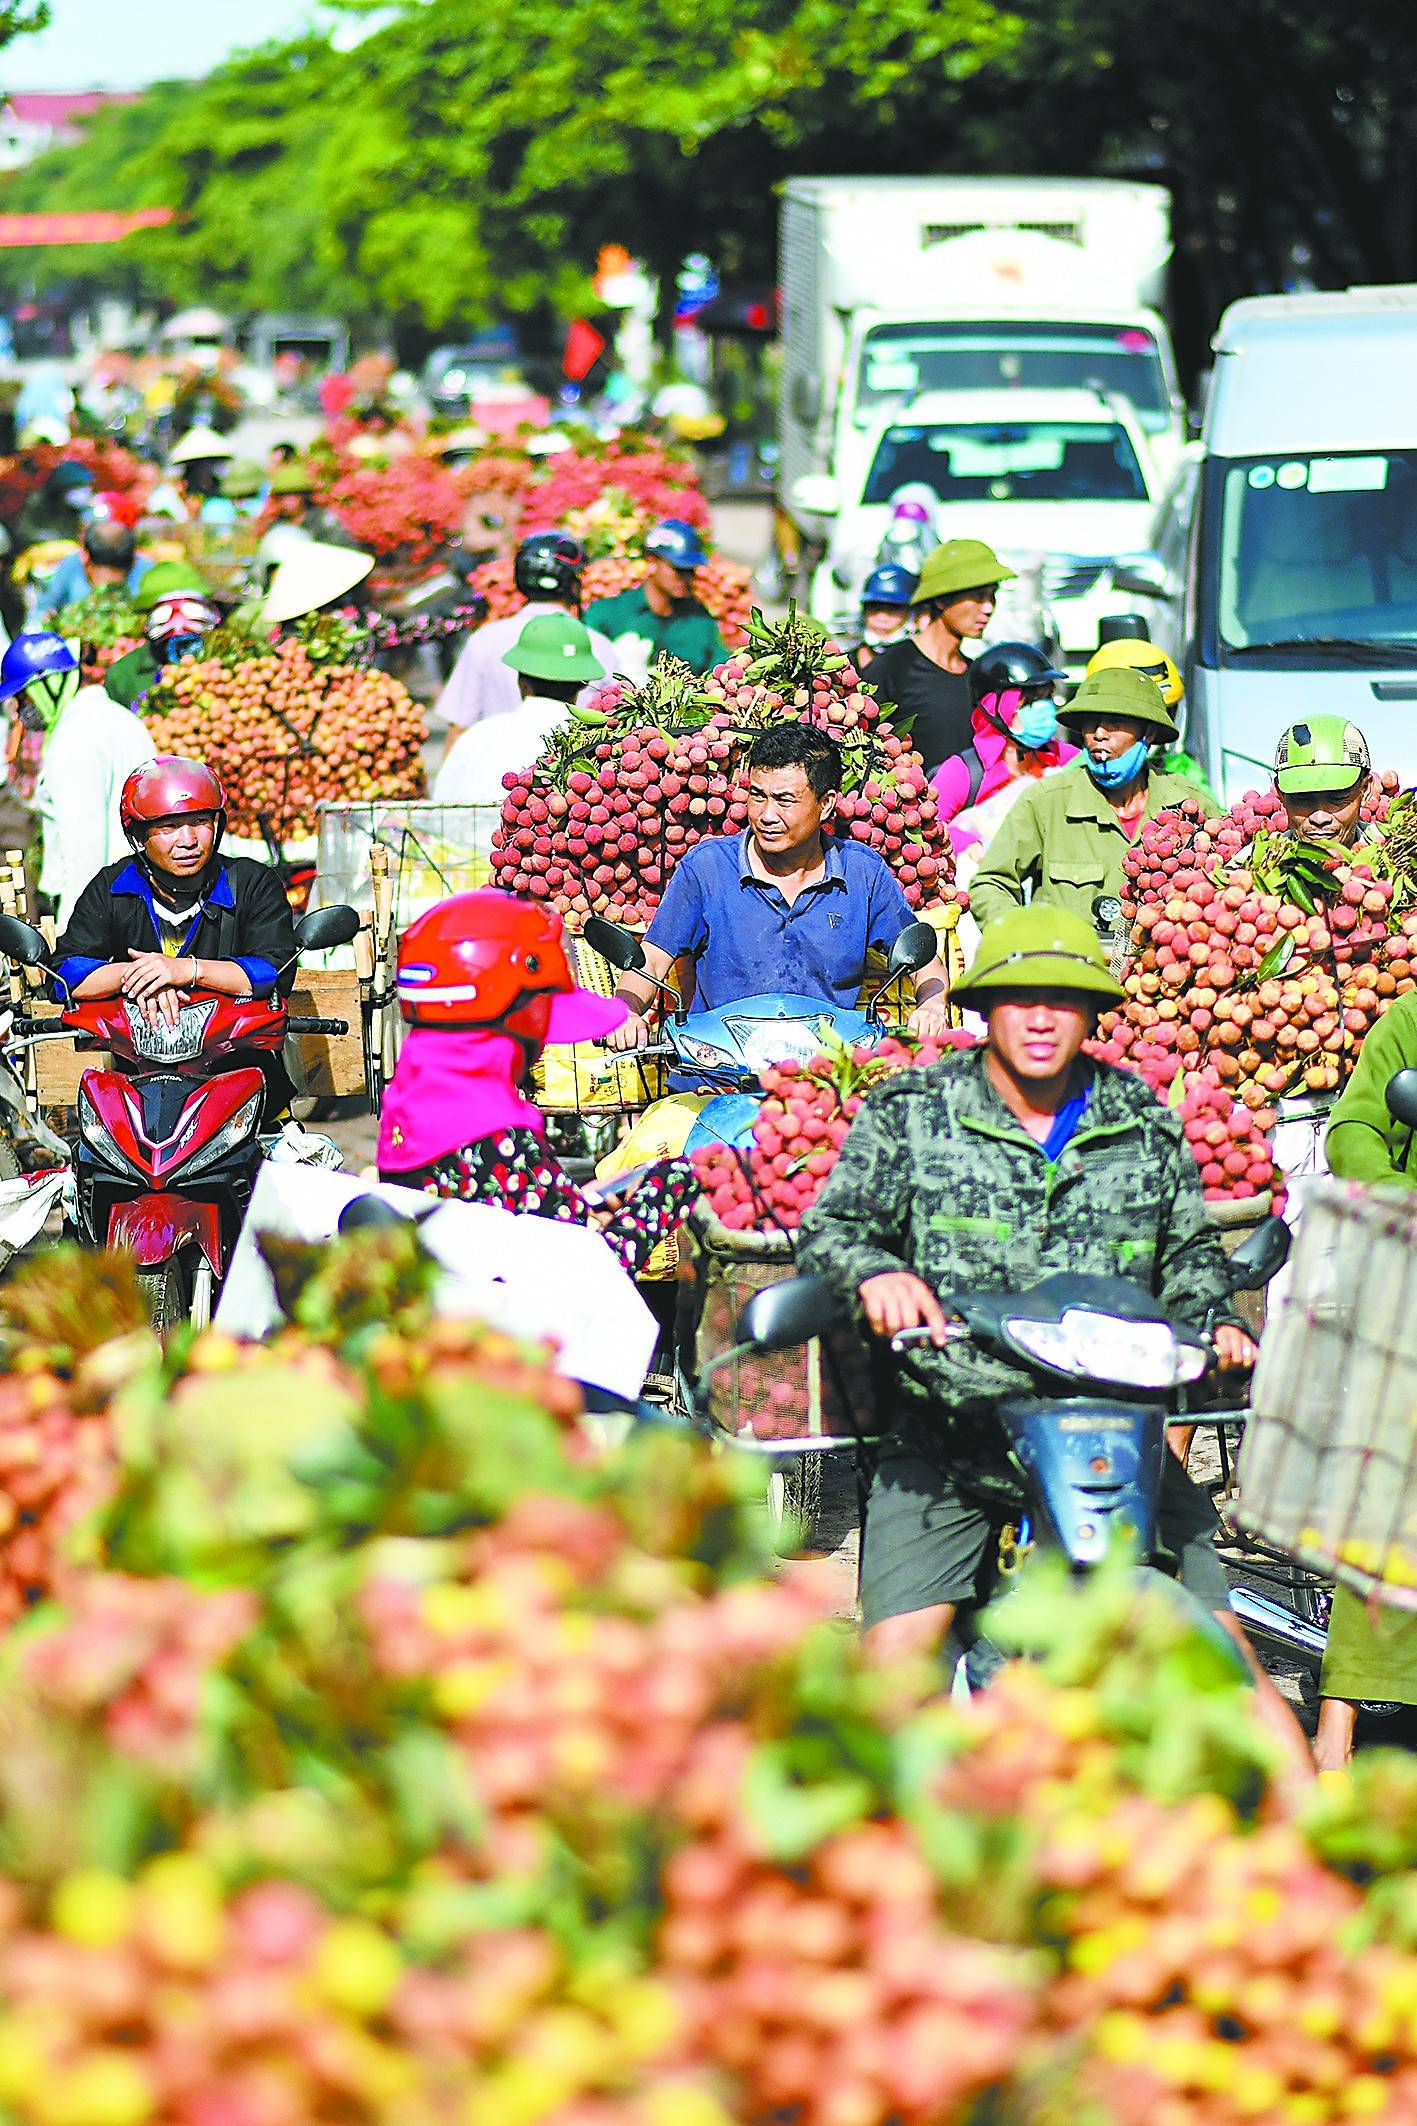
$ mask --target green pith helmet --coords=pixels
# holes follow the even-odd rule
[[[183,593],[212,597],[212,587],[191,563],[183,560],[156,562],[145,574],[135,595],[134,603],[139,612],[148,613],[164,598]]]
[[[976,540],[958,539],[948,541],[934,549],[925,559],[911,603],[919,605],[956,596],[966,591],[994,586],[1015,576],[1016,572],[1004,563],[986,543]]]
[[[518,639],[505,654],[502,661],[514,671],[536,680],[566,680],[584,683],[605,677],[604,668],[596,656],[588,630],[569,614],[553,613],[533,616],[524,626]]]
[[[953,989],[953,1000],[986,1011],[992,993],[1034,989],[1076,991],[1106,1002],[1121,1002],[1125,992],[1111,971],[1094,925],[1077,912],[1035,902],[998,917],[985,925],[973,963]]]
[[[232,501],[253,499],[261,493],[265,483],[261,468],[253,462],[240,460],[232,463],[224,474],[221,485],[221,494]]]
[[[1295,723],[1281,736],[1275,758],[1274,781],[1281,795],[1321,791],[1349,791],[1372,771],[1369,750],[1364,734],[1351,722],[1337,714],[1321,714]]]
[[[270,479],[270,494],[275,495],[312,495],[316,486],[315,478],[309,466],[297,459],[280,466]]]
[[[1076,725],[1101,716],[1115,716],[1152,729],[1158,736],[1177,737],[1180,730],[1158,684],[1136,668],[1120,667],[1099,671],[1083,680],[1072,700],[1057,711],[1060,723]]]

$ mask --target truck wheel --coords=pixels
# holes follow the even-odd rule
[[[186,1283],[180,1263],[173,1259],[155,1268],[137,1270],[137,1279],[144,1296],[152,1327],[161,1338],[188,1321],[190,1309]]]

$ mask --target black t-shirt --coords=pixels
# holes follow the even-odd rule
[[[866,678],[887,710],[898,709],[901,719],[914,716],[908,730],[909,741],[922,758],[928,776],[946,760],[965,751],[974,740],[968,674],[948,672],[925,655],[911,639],[884,648],[870,663]]]

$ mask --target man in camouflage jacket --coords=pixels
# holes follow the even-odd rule
[[[960,995],[989,1014],[987,1045],[893,1077],[866,1096],[820,1197],[802,1225],[800,1265],[823,1276],[882,1338],[909,1327],[945,1328],[937,1295],[952,1290],[1026,1290],[1054,1270],[1132,1277],[1170,1313],[1197,1326],[1229,1299],[1226,1257],[1205,1208],[1198,1172],[1177,1120],[1136,1076],[1084,1058],[1080,1048],[1102,1004],[1121,995],[1090,924],[1072,912],[1034,905],[988,925]],[[916,1346],[898,1361],[896,1406],[872,1473],[863,1535],[860,1593],[867,1630],[884,1653],[934,1644],[981,1588],[998,1522],[978,1493],[978,1478],[1004,1466],[1004,1446],[991,1409],[1006,1394],[1034,1392],[1030,1376],[960,1340],[943,1347]],[[1216,1520],[1209,1498],[1168,1453],[1160,1498],[1160,1534],[1185,1583],[1244,1645],[1213,1543]],[[1246,1647],[1273,1727],[1306,1763],[1301,1735]],[[1227,1321],[1214,1332],[1221,1366],[1249,1365],[1257,1354],[1242,1327]]]

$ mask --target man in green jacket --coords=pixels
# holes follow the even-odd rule
[[[935,1347],[917,1347],[899,1361],[896,1400],[870,1481],[861,1558],[861,1603],[873,1647],[887,1655],[936,1645],[981,1587],[996,1521],[976,1495],[977,1480],[1002,1470],[1004,1449],[993,1408],[1006,1395],[1033,1392],[1029,1375],[958,1340],[945,1345],[942,1290],[1025,1291],[1053,1271],[1119,1275],[1135,1281],[1171,1314],[1197,1325],[1229,1300],[1228,1266],[1179,1122],[1136,1075],[1083,1057],[1082,1046],[1100,1010],[1122,996],[1087,917],[1045,905],[1010,912],[985,930],[977,956],[955,996],[988,1015],[986,1044],[892,1077],[865,1097],[820,1197],[802,1223],[799,1263],[823,1277],[879,1337],[922,1326],[936,1333]],[[1287,1707],[1261,1675],[1229,1606],[1227,1584],[1213,1545],[1215,1511],[1173,1454],[1166,1456],[1162,1487],[1160,1533],[1185,1582],[1247,1652],[1267,1716],[1295,1759],[1307,1765],[1307,1749]],[[1221,1367],[1251,1365],[1255,1347],[1239,1324],[1224,1321],[1214,1333]]]
[[[1314,1753],[1320,1770],[1339,1770],[1351,1756],[1360,1700],[1417,1705],[1417,1616],[1394,1609],[1371,1610],[1357,1595],[1342,1587],[1335,1590],[1320,1685],[1321,1703]],[[1341,1179],[1408,1189],[1417,1188],[1417,1161],[1413,1155],[1413,1133],[1388,1113],[1385,1094],[1391,1076],[1417,1066],[1417,991],[1400,996],[1363,1039],[1353,1073],[1333,1112],[1325,1147],[1330,1172]]]
[[[696,674],[704,674],[726,658],[728,653],[714,618],[695,594],[695,573],[709,558],[698,532],[684,520],[667,519],[654,526],[644,541],[650,568],[643,583],[612,598],[592,602],[583,614],[587,626],[609,637],[616,645],[619,669],[638,679],[661,653],[685,662]]]
[[[1177,738],[1180,732],[1157,684],[1139,670],[1114,667],[1085,679],[1071,703],[1057,712],[1084,748],[1079,761],[1034,783],[1020,795],[984,854],[970,884],[970,910],[981,927],[1028,898],[1076,911],[1091,920],[1096,898],[1121,895],[1124,858],[1143,825],[1165,808],[1193,798],[1212,817],[1221,809],[1205,786],[1184,776],[1151,769],[1150,748]]]
[[[164,666],[200,647],[202,637],[219,625],[223,614],[206,579],[187,561],[159,562],[148,570],[133,602],[145,619],[145,639],[113,664],[104,679],[104,691],[121,706],[136,710],[156,682]]]

